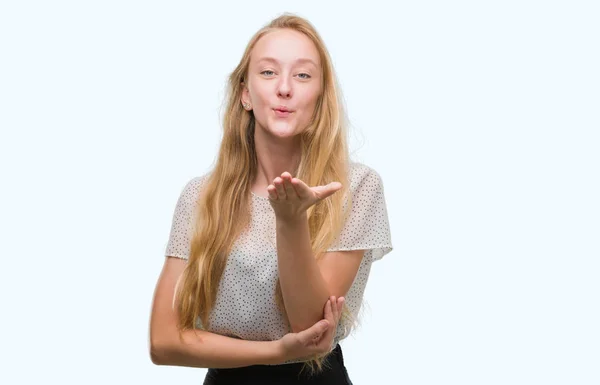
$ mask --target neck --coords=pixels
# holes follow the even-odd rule
[[[274,179],[281,176],[283,172],[287,171],[294,176],[300,161],[301,150],[300,145],[300,137],[297,135],[290,138],[280,138],[270,135],[263,130],[257,127],[255,131],[255,147],[257,158],[257,174],[253,184],[252,191],[261,196],[268,196],[267,186],[273,183]]]

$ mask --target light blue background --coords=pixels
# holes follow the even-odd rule
[[[600,384],[600,261],[600,113],[600,13],[597,1],[453,1],[278,2],[120,1],[4,1],[0,6],[0,83],[1,251],[0,384],[201,384],[206,369],[154,366],[149,359],[147,340],[151,300],[160,269],[177,197],[187,180],[206,171],[216,155],[220,132],[220,109],[226,77],[237,63],[251,34],[285,10],[307,17],[321,33],[333,57],[352,122],[352,146],[358,160],[376,169],[383,178],[395,250],[374,265],[366,293],[367,306],[362,328],[343,343],[346,365],[355,385],[382,384]]]

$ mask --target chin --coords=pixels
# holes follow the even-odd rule
[[[295,135],[297,134],[295,125],[283,124],[279,123],[279,124],[275,123],[277,124],[271,125],[268,128],[269,133],[270,133],[275,136],[283,138],[296,136]]]

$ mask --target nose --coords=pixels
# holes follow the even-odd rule
[[[278,86],[278,96],[286,99],[291,97],[292,96],[292,92],[291,85],[289,79],[286,78],[288,77],[282,76]]]

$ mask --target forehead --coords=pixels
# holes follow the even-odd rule
[[[305,35],[297,31],[288,29],[279,29],[268,33],[258,40],[252,51],[251,58],[251,65],[256,64],[264,58],[272,58],[284,64],[291,64],[299,60],[306,59],[310,59],[320,67],[320,60],[318,50],[312,41]]]

